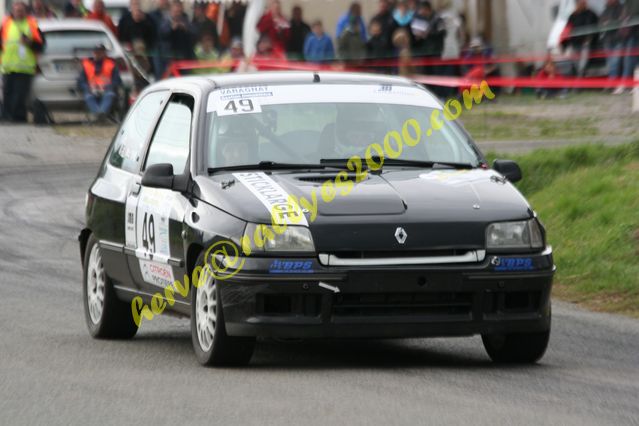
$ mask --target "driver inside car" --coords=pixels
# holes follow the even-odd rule
[[[363,158],[366,154],[366,150],[373,142],[382,143],[384,134],[379,127],[380,122],[375,120],[379,116],[377,107],[373,105],[370,106],[358,105],[354,107],[350,105],[338,105],[337,117],[334,125],[332,126],[334,130],[334,158],[349,158],[354,155],[358,155]]]
[[[254,126],[242,117],[227,117],[222,119],[218,131],[216,147],[216,161],[217,167],[223,167],[258,163],[259,160],[258,155],[258,138]]]

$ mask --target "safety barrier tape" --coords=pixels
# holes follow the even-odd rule
[[[491,87],[540,88],[572,88],[599,89],[623,87],[630,88],[639,86],[639,82],[629,78],[610,79],[606,78],[580,78],[558,76],[551,78],[527,77],[491,77],[485,78]],[[256,58],[248,62],[259,70],[265,71],[274,70],[319,71],[363,71],[358,67],[328,64],[317,64],[304,62],[262,58]],[[172,63],[167,74],[174,76],[181,76],[183,71],[202,69],[230,69],[235,67],[241,62],[237,60],[226,60],[222,61],[177,61]],[[481,80],[462,77],[453,77],[437,75],[415,75],[411,77],[414,81],[424,84],[436,86],[455,87],[467,87],[473,84],[478,84]]]

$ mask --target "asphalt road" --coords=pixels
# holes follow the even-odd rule
[[[260,342],[250,367],[239,369],[204,369],[193,357],[188,321],[164,317],[145,323],[133,341],[92,341],[85,327],[81,301],[81,269],[76,237],[82,225],[84,195],[108,142],[62,138],[47,130],[3,125],[0,129],[0,323],[0,424],[117,424],[139,422],[155,424],[454,424],[639,424],[639,321],[621,317],[591,313],[557,301],[554,306],[553,332],[548,353],[539,365],[526,367],[495,367],[485,354],[479,338],[382,341],[312,342]]]

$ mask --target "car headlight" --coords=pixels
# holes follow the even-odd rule
[[[260,252],[309,252],[314,253],[315,249],[311,233],[307,227],[297,226],[287,226],[283,233],[276,233],[270,226],[250,223],[245,228],[244,240],[250,241],[252,251]]]
[[[494,223],[488,226],[486,233],[487,249],[530,249],[543,248],[543,240],[541,228],[536,220],[533,219],[525,221],[507,222]]]

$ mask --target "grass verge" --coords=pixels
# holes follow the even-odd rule
[[[478,140],[546,140],[555,139],[596,138],[600,133],[595,119],[588,117],[566,118],[557,118],[535,117],[521,113],[497,111],[488,111],[484,109],[479,109],[465,115],[462,120],[465,128]]]
[[[546,227],[550,244],[554,246],[557,271],[554,295],[563,299],[579,303],[596,310],[619,313],[639,317],[639,141],[630,144],[612,147],[596,145],[585,145],[555,150],[540,150],[515,158],[523,168],[524,180],[518,185],[540,216]]]

